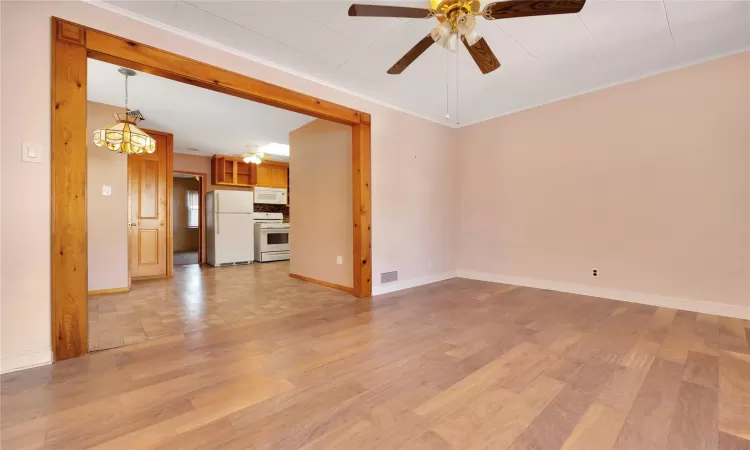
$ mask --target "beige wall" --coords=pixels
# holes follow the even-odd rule
[[[204,173],[207,175],[207,182],[209,190],[211,189],[210,168],[210,157],[178,153],[174,153],[173,158],[173,170],[178,171],[182,171]]]
[[[180,171],[197,172],[207,174],[207,193],[216,190],[250,190],[250,188],[226,186],[218,186],[212,184],[211,165],[211,157],[207,156],[185,154],[181,153],[174,153],[173,170]]]
[[[353,275],[352,256],[353,252],[352,207],[352,140],[351,127],[317,119],[290,133],[290,204],[291,218],[290,229],[291,273],[347,287],[353,287]],[[337,256],[342,256],[343,264],[337,264]]]
[[[199,244],[199,228],[188,228],[187,192],[190,190],[200,191],[200,182],[194,178],[187,178],[175,177],[173,180],[173,248],[175,252],[184,251],[194,251],[198,250]]]
[[[88,287],[90,291],[125,287],[129,286],[128,261],[128,227],[127,156],[96,147],[90,138],[87,142],[87,211],[88,241]],[[115,122],[112,113],[122,108],[95,102],[87,102],[87,135],[91,136],[94,130],[110,126]],[[102,191],[103,186],[111,186],[111,196],[105,196]]]
[[[750,312],[750,53],[744,53],[506,116],[460,130],[462,196],[459,268],[482,274],[551,282],[597,294],[601,288],[634,293],[632,299],[648,299],[650,295],[674,297],[722,311]],[[600,270],[600,277],[591,277],[593,268]]]

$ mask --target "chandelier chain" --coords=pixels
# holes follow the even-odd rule
[[[128,109],[128,75],[125,75],[125,106],[126,114],[129,110]]]

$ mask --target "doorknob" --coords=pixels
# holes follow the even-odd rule
[[[163,226],[165,225],[164,220],[160,220],[160,225]]]

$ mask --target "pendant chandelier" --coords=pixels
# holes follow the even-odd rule
[[[265,153],[259,150],[256,150],[243,155],[243,161],[246,163],[253,163],[257,165],[261,164],[265,157]]]
[[[93,143],[99,147],[105,147],[114,152],[130,154],[141,154],[145,152],[150,154],[156,152],[156,144],[155,140],[136,126],[136,123],[143,118],[137,111],[132,113],[128,108],[128,77],[135,76],[136,72],[130,69],[122,67],[117,71],[125,76],[125,112],[112,114],[117,122],[108,128],[96,130],[93,134]]]

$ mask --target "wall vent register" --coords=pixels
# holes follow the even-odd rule
[[[389,272],[381,273],[381,284],[383,284],[397,281],[398,279],[398,272],[396,271],[393,271]]]

